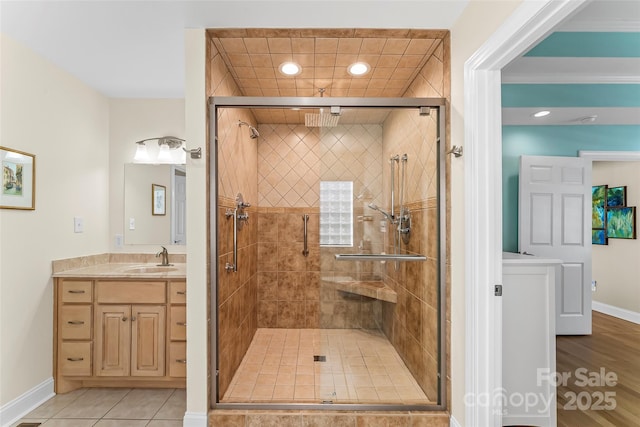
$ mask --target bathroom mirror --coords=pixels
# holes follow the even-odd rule
[[[185,165],[160,164],[156,165],[148,164],[125,164],[124,181],[124,244],[133,244],[186,245],[186,194],[185,190],[186,178]],[[155,215],[152,209],[153,187],[166,187],[165,196],[164,215]]]

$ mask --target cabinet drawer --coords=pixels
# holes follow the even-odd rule
[[[98,281],[96,284],[96,298],[98,303],[166,303],[166,282],[161,281],[157,282],[123,281]]]
[[[169,352],[170,356],[169,365],[169,375],[172,377],[186,377],[186,342],[170,342],[170,348]]]
[[[92,318],[91,307],[90,305],[69,305],[60,307],[59,318],[59,328],[61,339],[82,340],[86,340],[91,339]]]
[[[60,347],[59,361],[60,371],[63,376],[91,376],[91,342],[81,342],[77,343],[73,342],[63,342]]]
[[[186,282],[182,281],[177,282],[170,282],[170,303],[186,303]]]
[[[170,322],[171,320],[170,331],[170,340],[186,340],[186,306],[171,306],[171,315]]]
[[[92,302],[92,283],[90,280],[84,281],[78,281],[62,280],[62,292],[61,299],[63,303],[88,303]]]

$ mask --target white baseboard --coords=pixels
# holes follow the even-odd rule
[[[54,383],[53,378],[49,378],[40,384],[31,389],[4,405],[0,409],[0,426],[7,427],[20,419],[46,401],[55,396],[54,389]]]
[[[183,427],[207,427],[208,420],[207,413],[195,412],[186,412],[183,419]]]
[[[461,427],[461,426],[456,419],[452,416],[450,418],[450,427]]]
[[[617,307],[596,301],[592,301],[592,309],[594,310],[617,318],[635,323],[640,325],[640,313]]]

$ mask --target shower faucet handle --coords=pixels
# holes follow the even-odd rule
[[[239,204],[238,202],[238,207],[241,208],[247,208],[251,206],[251,203],[245,202],[240,202]]]

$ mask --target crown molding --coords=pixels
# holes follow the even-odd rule
[[[605,84],[640,83],[640,58],[607,58],[557,57],[520,57],[503,69],[502,78],[503,83],[562,83]]]

